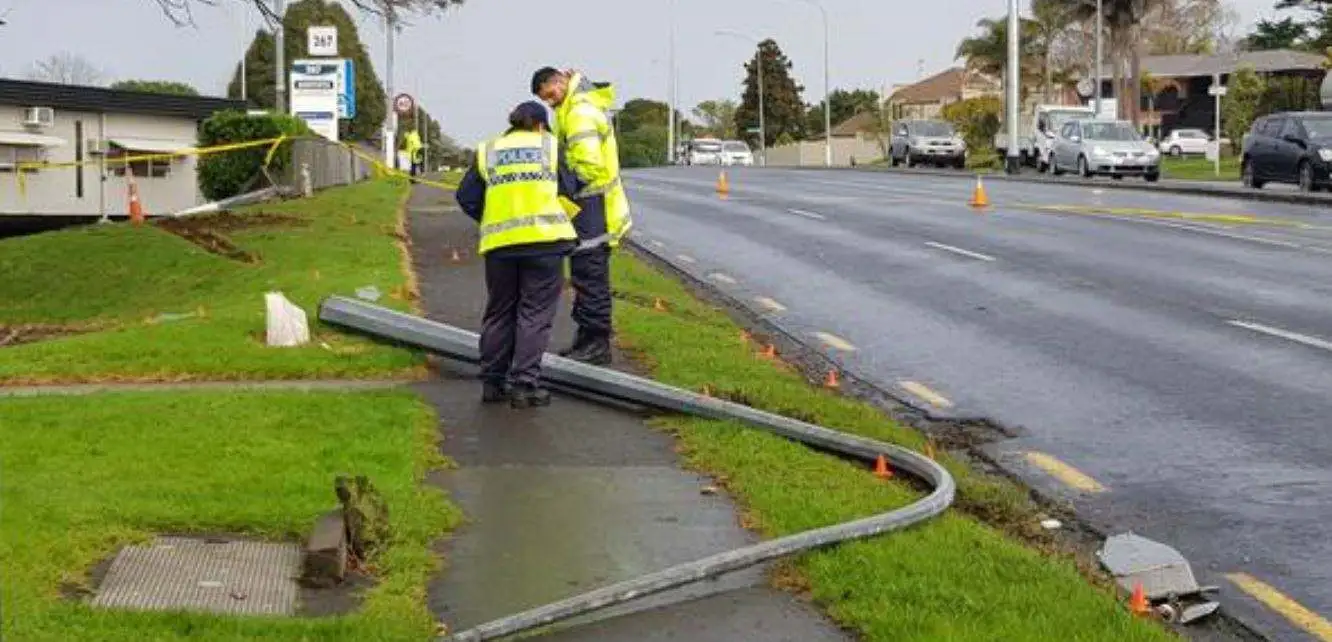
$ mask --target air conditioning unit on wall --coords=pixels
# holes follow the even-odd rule
[[[23,117],[23,125],[30,127],[37,127],[46,128],[54,125],[54,110],[50,107],[29,107],[25,109]]]

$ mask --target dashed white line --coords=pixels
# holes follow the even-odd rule
[[[926,386],[920,383],[913,381],[900,381],[899,386],[906,391],[938,408],[950,408],[954,405],[950,400]]]
[[[826,220],[826,217],[817,213],[799,209],[787,209],[787,212],[799,216],[815,220]]]
[[[1229,320],[1228,324],[1233,326],[1284,339],[1305,345],[1325,350],[1332,351],[1332,341],[1330,341],[1260,324],[1236,320]]]
[[[664,248],[667,246],[662,242],[658,240],[654,239],[649,242],[655,247],[660,248]]]
[[[759,296],[754,299],[759,305],[772,312],[784,312],[787,308],[772,298]]]
[[[992,262],[996,259],[990,256],[974,252],[961,248],[934,242],[926,242],[925,245],[941,250],[983,261]]]
[[[696,259],[690,256],[682,254],[677,254],[677,259],[682,262],[687,263],[696,263]]]
[[[738,283],[736,279],[724,273],[715,272],[707,275],[713,280],[723,283],[734,285]]]
[[[843,351],[850,352],[855,351],[856,347],[848,341],[836,335],[820,331],[812,334],[826,345],[832,348]]]

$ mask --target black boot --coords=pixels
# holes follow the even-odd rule
[[[568,358],[572,354],[586,348],[589,338],[582,330],[576,330],[574,339],[570,346],[558,352],[559,356]]]
[[[602,336],[591,339],[568,354],[568,358],[592,365],[599,366],[606,366],[612,363],[612,352],[609,337]]]
[[[511,390],[507,384],[484,382],[482,393],[482,402],[488,404],[493,404],[502,402],[510,398]]]
[[[550,405],[551,401],[551,395],[549,391],[541,387],[532,385],[520,385],[514,387],[510,397],[510,404],[513,409],[522,409],[534,407],[542,407]]]

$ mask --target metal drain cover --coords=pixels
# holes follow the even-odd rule
[[[186,610],[245,615],[295,615],[297,610],[299,587],[296,581],[300,573],[301,549],[298,545],[237,540],[210,540],[162,536],[148,545],[125,547],[114,559],[92,602],[95,607],[143,610]]]

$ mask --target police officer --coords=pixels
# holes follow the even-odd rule
[[[408,131],[404,137],[403,150],[406,154],[410,168],[410,173],[413,177],[418,175],[418,169],[423,173],[424,169],[422,165],[424,147],[421,137],[415,129]]]
[[[574,174],[561,165],[555,137],[549,131],[549,112],[544,104],[532,100],[516,107],[509,117],[510,128],[504,135],[478,145],[475,165],[466,172],[455,197],[464,212],[480,224],[479,253],[484,256],[488,296],[479,343],[483,386],[483,402],[494,403],[508,399],[514,408],[549,405],[550,393],[540,385],[541,359],[549,344],[551,328],[563,283],[563,260],[577,245],[577,234],[571,219],[577,213],[568,199],[580,187]]]
[[[557,133],[570,167],[584,185],[574,199],[581,212],[574,222],[580,242],[570,260],[570,275],[575,294],[572,315],[577,327],[574,343],[560,355],[595,365],[607,365],[611,362],[612,304],[610,281],[610,259],[612,251],[632,225],[627,197],[621,182],[617,143],[607,111],[615,102],[614,87],[608,83],[590,84],[578,72],[565,72],[547,67],[535,72],[530,89],[555,111]]]

